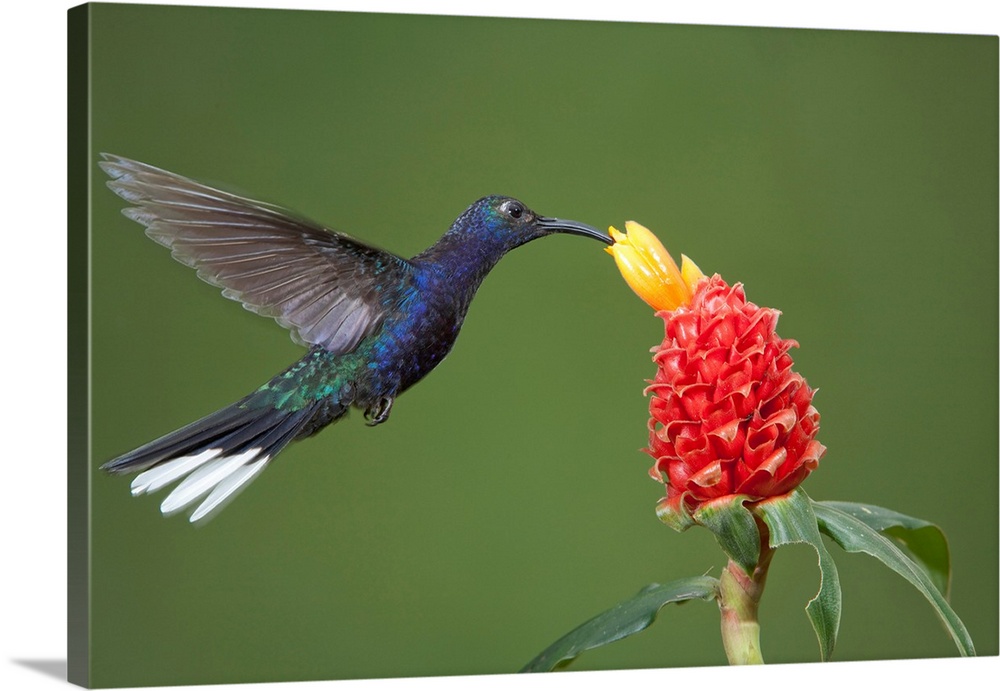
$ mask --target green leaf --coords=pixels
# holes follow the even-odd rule
[[[925,569],[937,588],[945,597],[949,597],[950,581],[950,556],[947,540],[942,530],[935,524],[881,507],[865,504],[846,502],[825,501],[814,502],[814,506],[828,507],[846,513],[889,538],[899,547]]]
[[[831,659],[838,633],[842,603],[838,572],[835,563],[825,548],[817,524],[817,518],[810,499],[800,488],[787,495],[762,501],[757,505],[757,509],[770,530],[769,543],[773,549],[787,544],[800,543],[810,544],[817,553],[821,577],[820,588],[817,594],[805,607],[817,637],[823,662]]]
[[[894,542],[854,515],[835,506],[833,502],[824,502],[813,505],[820,529],[848,552],[864,552],[878,559],[905,578],[926,597],[942,620],[963,657],[975,655],[974,645],[963,623],[947,602],[944,595],[927,571],[902,551]]]
[[[594,617],[556,641],[526,665],[520,672],[543,672],[567,666],[574,658],[584,651],[611,643],[644,630],[654,622],[660,609],[668,603],[681,603],[691,599],[711,600],[716,597],[718,590],[718,581],[712,577],[701,576],[677,580],[663,585],[655,584],[648,585],[631,598]]]
[[[760,554],[760,534],[755,520],[751,512],[743,503],[750,498],[744,495],[728,497],[703,504],[693,515],[695,521],[712,531],[720,545],[727,555],[748,574],[752,573],[758,562]]]
[[[665,497],[658,502],[656,509],[656,515],[661,521],[678,532],[683,532],[696,523],[687,508],[683,499],[675,503],[670,501]]]

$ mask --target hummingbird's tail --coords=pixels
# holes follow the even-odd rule
[[[181,480],[160,505],[165,516],[180,511],[202,500],[190,517],[190,522],[197,522],[218,511],[263,470],[268,464],[291,440],[311,433],[317,414],[330,419],[339,418],[347,409],[332,411],[320,401],[294,409],[277,408],[272,405],[259,405],[255,394],[106,463],[100,468],[114,474],[142,471],[130,484],[133,496],[154,492],[176,481]]]

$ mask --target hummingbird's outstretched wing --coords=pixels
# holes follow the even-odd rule
[[[173,258],[195,268],[202,279],[223,289],[223,296],[242,302],[247,309],[274,319],[290,330],[294,341],[304,345],[318,345],[334,353],[347,353],[377,328],[386,312],[380,286],[404,287],[410,283],[410,265],[405,259],[292,215],[276,207],[224,192],[146,164],[104,153],[100,166],[112,179],[106,183],[118,195],[133,204],[122,213],[145,226],[148,237],[171,249]]]

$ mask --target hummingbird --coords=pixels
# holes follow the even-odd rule
[[[144,163],[105,153],[98,165],[109,175],[108,187],[130,204],[122,214],[144,226],[148,237],[171,250],[173,258],[195,269],[199,278],[222,289],[223,295],[289,329],[292,340],[308,349],[299,360],[238,401],[101,465],[111,474],[138,472],[131,484],[132,495],[144,495],[178,483],[160,504],[164,516],[187,510],[192,524],[214,515],[252,481],[289,443],[309,437],[344,417],[353,408],[361,410],[370,427],[386,422],[397,397],[436,367],[452,349],[472,301],[484,278],[508,251],[538,238],[559,233],[588,237],[611,246],[614,240],[598,229],[580,222],[538,215],[515,197],[486,195],[463,211],[436,243],[408,260],[278,207],[222,191]]]

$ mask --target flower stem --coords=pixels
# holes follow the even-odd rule
[[[765,525],[758,521],[761,534],[760,556],[752,574],[748,574],[735,562],[730,560],[720,578],[720,592],[718,600],[721,614],[721,633],[728,660],[731,665],[764,664],[759,641],[758,605],[763,592],[768,568],[774,551],[768,546],[768,533]]]

